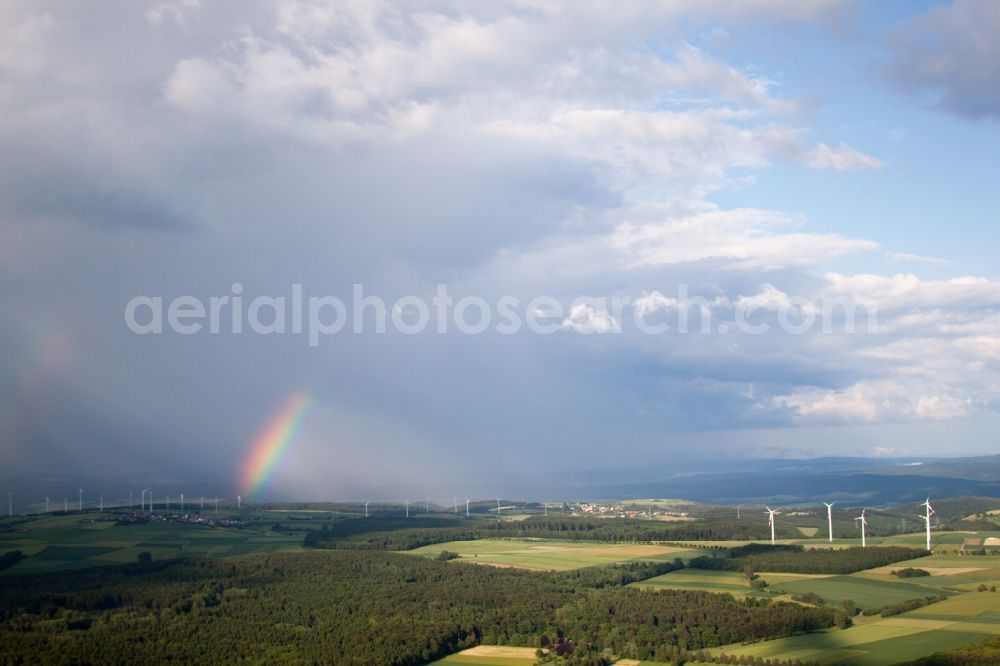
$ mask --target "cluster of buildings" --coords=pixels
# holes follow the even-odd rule
[[[600,517],[641,518],[658,517],[677,520],[687,520],[691,518],[687,512],[668,510],[653,505],[640,509],[615,503],[611,504],[591,503],[579,503],[571,506],[572,515],[580,515]]]
[[[117,514],[115,520],[116,524],[123,525],[153,522],[169,522],[205,525],[215,527],[231,527],[240,528],[247,527],[250,523],[222,515],[180,514],[141,512],[126,512]]]

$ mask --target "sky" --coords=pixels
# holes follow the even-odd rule
[[[114,2],[86,5],[13,0],[0,6],[0,452],[3,474],[120,475],[175,484],[210,474],[254,498],[395,496],[531,473],[640,469],[653,476],[720,459],[774,457],[964,455],[995,453],[1000,414],[1000,276],[997,265],[1000,159],[1000,5],[990,0],[945,2],[804,0],[603,3],[507,2]],[[376,305],[357,310],[362,297],[385,302],[387,325],[380,333]]]

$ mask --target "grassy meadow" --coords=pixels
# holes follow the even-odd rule
[[[154,560],[178,557],[206,556],[220,557],[289,550],[301,548],[302,534],[275,533],[259,529],[240,529],[171,522],[158,522],[118,525],[113,521],[113,514],[92,512],[80,514],[52,514],[33,517],[29,520],[19,522],[0,533],[0,553],[21,550],[27,557],[13,566],[0,572],[0,576],[34,573],[136,562],[140,552],[149,552]]]

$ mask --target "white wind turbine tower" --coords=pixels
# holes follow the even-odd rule
[[[64,512],[68,512],[68,499],[66,498],[64,498]]]
[[[182,492],[180,495],[180,508],[183,513],[184,507],[184,495]]]
[[[457,498],[453,498],[454,506],[454,513],[457,514],[458,512],[458,507]]]
[[[835,501],[829,503],[823,502],[824,505],[826,505],[828,512],[828,524],[829,542],[833,542],[832,523],[832,507],[835,503]]]
[[[46,513],[48,513],[50,509],[50,500],[48,496],[45,497],[46,509]]]
[[[201,496],[200,499],[200,512],[203,512],[204,508],[204,503],[205,499],[204,496]]]
[[[368,509],[370,501],[365,501],[365,517],[368,518],[369,516],[369,511]]]
[[[81,513],[82,512],[82,508],[83,496],[84,490],[80,486],[79,493],[79,498],[78,509]]]
[[[469,507],[470,500],[468,497],[465,502],[466,506],[466,518],[470,518]]]
[[[500,519],[500,515],[501,509],[500,502],[500,498],[497,498],[497,516],[498,522]]]
[[[241,495],[238,495],[237,498],[237,503],[238,509],[241,509],[241,505],[242,501]]]
[[[771,534],[771,544],[775,546],[775,515],[781,513],[766,506],[767,511],[769,516],[769,523]]]
[[[920,505],[926,507],[926,511],[925,516],[919,516],[926,521],[926,548],[929,552],[931,549],[931,516],[936,514],[929,502],[929,497]]]
[[[406,516],[408,519],[409,515],[409,507],[410,503],[408,500],[404,500],[404,504],[406,512]]]
[[[865,516],[866,509],[862,509],[862,515],[854,519],[856,522],[860,521],[862,544],[862,548],[866,547],[866,534],[865,529],[867,524],[867,520]]]
[[[103,495],[100,495],[99,498],[99,511],[102,512],[103,512]]]

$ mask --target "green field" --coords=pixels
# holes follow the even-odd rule
[[[987,635],[1000,633],[1000,592],[965,591],[1000,580],[1000,562],[988,557],[936,555],[920,560],[919,567],[933,572],[931,576],[903,580],[889,574],[890,567],[844,576],[835,576],[779,583],[775,580],[772,586],[792,593],[815,592],[831,603],[850,598],[860,606],[878,607],[931,594],[951,595],[946,599],[903,614],[887,617],[857,617],[851,628],[769,641],[749,646],[731,645],[712,652],[793,660],[797,659],[854,666],[878,666],[906,661],[979,641]]]
[[[726,592],[740,596],[754,594],[745,576],[738,572],[714,571],[694,569],[684,569],[659,576],[643,581],[630,584],[636,587],[651,589],[689,589],[713,592]]]
[[[687,589],[714,592],[725,592],[739,596],[771,597],[770,592],[753,590],[746,579],[745,575],[739,572],[695,569],[684,569],[631,584],[631,586],[650,589]],[[786,582],[802,581],[805,585],[817,581],[823,577],[795,574],[761,574],[773,587],[785,587]]]
[[[659,561],[680,557],[685,559],[695,555],[697,551],[673,546],[646,544],[602,544],[585,542],[532,539],[520,539],[502,540],[485,539],[472,541],[458,541],[431,545],[406,552],[433,558],[443,551],[457,552],[460,557],[453,561],[463,561],[482,564],[540,570],[564,571],[585,567],[634,560]]]
[[[85,514],[39,516],[20,522],[0,533],[0,553],[15,550],[21,550],[27,557],[12,567],[0,572],[0,576],[136,562],[139,552],[149,552],[154,559],[197,556],[230,556],[261,552],[271,552],[301,548],[302,534],[271,533],[258,529],[238,529],[169,522],[116,525],[108,513],[83,513]]]
[[[434,662],[430,666],[442,665],[451,666],[530,666],[536,662],[535,649],[531,648],[481,645],[449,656]]]
[[[846,599],[852,599],[859,608],[881,608],[885,606],[930,595],[944,595],[952,593],[945,589],[914,583],[907,580],[884,580],[853,574],[849,575],[839,575],[821,578],[778,583],[775,579],[773,587],[794,595],[810,592],[818,594],[828,602],[840,604]],[[770,582],[770,575],[765,573],[760,576]]]

